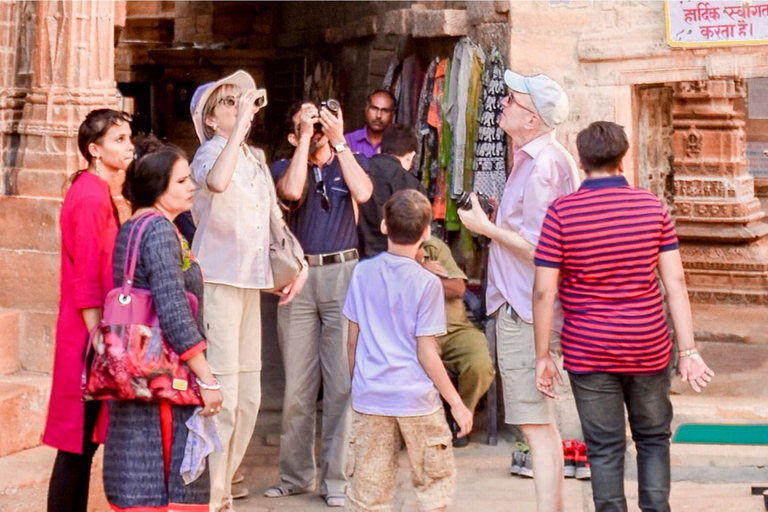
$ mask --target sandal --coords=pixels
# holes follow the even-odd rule
[[[306,489],[296,490],[292,490],[287,488],[281,484],[277,484],[269,488],[265,491],[264,496],[270,498],[277,498],[300,494],[309,492],[311,491]]]
[[[335,495],[329,495],[325,496],[325,502],[328,507],[344,507],[346,504],[346,495],[339,495],[333,494]]]

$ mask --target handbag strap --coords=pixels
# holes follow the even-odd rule
[[[127,244],[121,294],[119,299],[121,303],[125,300],[129,300],[130,293],[132,288],[135,271],[138,262],[139,250],[143,234],[151,220],[162,215],[157,212],[148,212],[137,219],[131,228]]]

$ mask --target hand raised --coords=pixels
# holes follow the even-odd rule
[[[321,108],[319,115],[319,119],[324,133],[332,144],[337,144],[344,141],[344,130],[342,113],[340,108],[336,114],[335,114],[326,108]]]

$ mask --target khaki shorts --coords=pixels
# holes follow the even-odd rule
[[[512,308],[505,304],[496,311],[496,321],[497,359],[502,380],[506,423],[515,425],[534,424],[548,424],[555,420],[554,400],[548,398],[537,389],[535,383],[535,373],[536,359],[533,326],[523,321]],[[552,330],[550,340],[550,354],[567,382],[567,378],[562,368],[562,356],[559,333]]]
[[[434,413],[423,416],[400,417],[369,415],[351,411],[352,422],[346,472],[350,482],[347,491],[349,509],[356,511],[392,511],[396,486],[399,454],[403,440],[406,444],[413,482],[421,511],[448,506],[452,500],[456,473],[452,447],[452,436],[445,418],[445,413],[442,408]]]

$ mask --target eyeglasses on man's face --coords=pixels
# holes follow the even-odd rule
[[[507,97],[507,101],[508,105],[510,105],[514,104],[521,108],[522,109],[534,115],[538,116],[537,112],[534,111],[526,107],[516,100],[514,96],[514,92],[510,91]]]

